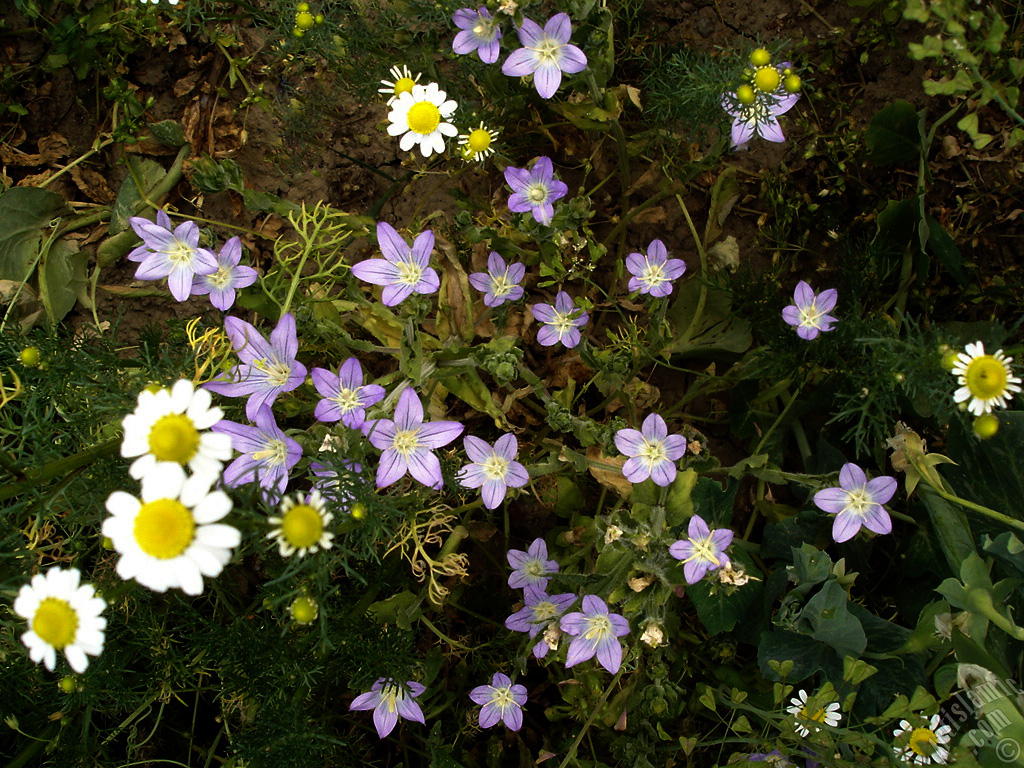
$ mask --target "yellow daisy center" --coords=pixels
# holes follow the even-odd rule
[[[486,151],[490,146],[492,139],[490,132],[481,128],[472,131],[468,136],[467,143],[471,150],[475,153]]]
[[[397,79],[394,85],[393,90],[394,95],[396,96],[402,93],[411,92],[416,81],[409,77],[403,77],[398,79]]]
[[[909,748],[916,754],[923,757],[930,757],[934,752],[938,744],[936,734],[929,728],[920,727],[914,729],[909,740]]]
[[[163,498],[142,505],[136,517],[133,530],[135,539],[141,550],[152,557],[163,560],[175,558],[182,554],[193,541],[195,532],[195,521],[190,511],[178,500]]]
[[[763,67],[757,71],[754,77],[754,87],[763,92],[773,92],[778,88],[781,81],[781,77],[778,71],[772,67]]]
[[[823,709],[818,709],[812,714],[808,712],[807,707],[802,707],[800,714],[800,718],[819,723],[824,723],[826,718],[826,711]]]
[[[318,510],[306,504],[299,504],[292,507],[283,515],[281,525],[282,536],[289,544],[297,549],[306,549],[317,543],[320,539],[323,531],[323,521]]]
[[[988,400],[1004,394],[1008,380],[1008,375],[1004,364],[992,355],[982,355],[974,359],[968,364],[965,375],[967,387],[972,396],[982,400]]]
[[[49,597],[42,600],[36,611],[31,623],[32,630],[45,642],[54,648],[59,650],[74,642],[78,626],[78,614],[67,601],[57,598]]]
[[[434,104],[428,101],[420,101],[413,104],[408,111],[407,120],[410,131],[424,135],[429,135],[438,127],[440,120],[440,113],[438,107]]]
[[[185,465],[196,455],[200,442],[199,434],[191,419],[183,414],[168,414],[158,419],[150,430],[148,438],[150,453],[159,461],[167,461]]]

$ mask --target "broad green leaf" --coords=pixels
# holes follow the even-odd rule
[[[35,187],[14,187],[0,195],[0,279],[10,280],[18,283],[25,282],[31,275],[39,255],[43,235],[42,230],[47,227],[53,219],[69,212],[62,196],[44,189]]]
[[[969,522],[962,508],[951,504],[941,497],[929,486],[922,484],[918,486],[918,494],[926,509],[934,532],[951,571],[959,574],[961,565],[967,557],[975,552],[974,541]]]
[[[825,583],[822,589],[807,602],[800,616],[801,622],[809,627],[811,636],[827,644],[844,656],[860,657],[867,645],[867,639],[862,625],[849,611],[846,591],[835,581],[830,580]]]
[[[987,534],[982,537],[982,546],[983,550],[997,556],[1002,560],[1013,567],[1018,573],[1024,576],[1024,544],[1015,533],[1007,531],[993,539]]]
[[[938,221],[926,214],[925,220],[928,228],[928,236],[927,243],[928,249],[938,260],[950,275],[962,286],[966,286],[969,281],[963,269],[963,263],[962,256],[954,241]]]
[[[920,138],[919,125],[921,118],[910,102],[898,100],[879,111],[873,118],[865,133],[865,138],[868,148],[868,159],[879,166],[915,160],[920,156]]]
[[[711,191],[711,198],[705,232],[704,241],[705,246],[715,241],[722,232],[722,225],[740,196],[740,187],[736,180],[736,167],[729,166],[720,174]]]
[[[666,313],[666,319],[672,331],[672,339],[661,352],[675,356],[711,356],[724,353],[739,354],[749,348],[752,340],[749,323],[732,313],[730,292],[708,285],[704,306],[700,317],[694,322],[700,301],[701,283],[697,278],[682,281],[679,287],[679,294]]]
[[[78,297],[87,285],[86,267],[89,254],[79,251],[78,243],[61,238],[55,241],[42,257],[38,274],[40,299],[43,303],[50,323],[55,324],[61,321],[74,306]]]
[[[440,380],[447,390],[479,412],[486,413],[493,418],[496,426],[500,429],[507,431],[511,429],[504,414],[496,405],[487,386],[481,379],[478,373],[472,369],[460,368],[456,375],[448,376]]]
[[[775,630],[762,633],[758,647],[758,663],[764,678],[780,683],[782,679],[769,663],[773,660],[779,662],[792,661],[793,667],[786,681],[793,684],[798,683],[817,673],[823,673],[831,679],[841,679],[842,669],[842,659],[833,648],[808,636],[785,630]]]
[[[111,212],[110,234],[115,235],[129,229],[130,225],[129,219],[139,213],[141,200],[166,176],[167,172],[159,163],[149,159],[130,156],[127,161],[128,173],[123,181]]]
[[[707,632],[713,635],[731,631],[739,623],[750,616],[763,597],[763,582],[752,580],[742,586],[727,588],[719,583],[714,572],[710,572],[706,577],[697,583],[687,587],[687,594],[693,603],[699,617]],[[733,552],[732,557],[735,564],[751,575],[760,578],[760,572],[750,560],[738,552]]]

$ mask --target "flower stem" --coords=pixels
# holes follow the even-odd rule
[[[695,333],[701,321],[707,297],[707,255],[703,244],[681,195],[676,193],[675,197],[686,220],[698,252],[701,264],[700,278],[701,284],[697,306],[689,325],[680,340],[677,349],[684,349]]]
[[[565,757],[558,768],[566,768],[575,758],[579,745],[610,695],[618,683],[624,671],[624,666],[620,665],[619,669],[616,673],[611,682],[594,706],[588,718],[584,724],[580,732],[571,745]]]

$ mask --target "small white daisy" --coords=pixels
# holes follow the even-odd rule
[[[486,127],[482,121],[478,127],[466,134],[460,134],[458,144],[462,147],[461,154],[466,161],[476,161],[480,162],[495,152],[492,143],[499,135],[499,131]]]
[[[428,157],[434,153],[442,153],[444,149],[444,136],[454,137],[459,133],[453,124],[442,120],[448,118],[456,111],[457,103],[453,100],[448,100],[445,92],[439,89],[437,83],[429,83],[425,85],[414,85],[411,91],[399,94],[390,104],[392,111],[388,114],[389,125],[387,131],[391,136],[400,136],[400,150],[409,151],[418,145],[423,156]]]
[[[332,513],[326,511],[325,501],[317,490],[313,490],[305,497],[300,493],[293,496],[284,498],[280,506],[280,515],[269,517],[267,522],[277,527],[267,534],[267,538],[277,540],[280,553],[284,558],[296,553],[300,558],[323,549],[330,549],[335,535],[325,530],[333,519]]]
[[[392,80],[381,80],[381,85],[386,86],[377,91],[388,96],[387,101],[388,106],[403,93],[408,93],[412,91],[413,87],[420,79],[422,73],[416,73],[414,76],[406,65],[396,66],[391,67],[390,72]]]
[[[223,462],[232,458],[232,443],[230,435],[205,431],[222,420],[224,412],[218,407],[211,407],[211,394],[203,389],[195,389],[191,381],[179,380],[171,389],[145,390],[139,395],[135,411],[123,419],[124,436],[121,447],[121,455],[125,457],[140,457],[130,466],[129,473],[133,478],[140,479],[159,465],[172,466],[184,475],[183,467],[187,466],[192,473],[207,475],[211,483],[221,474]]]
[[[812,731],[816,732],[821,729],[815,724],[822,723],[835,728],[843,717],[839,711],[840,707],[839,702],[832,702],[822,709],[812,702],[811,706],[808,705],[808,693],[804,690],[800,690],[797,697],[791,697],[791,706],[787,708],[788,713],[796,717],[796,730],[799,735],[805,737],[809,736]]]
[[[992,354],[986,354],[982,341],[966,344],[965,351],[958,355],[951,373],[958,377],[959,388],[954,394],[954,400],[958,403],[968,401],[967,410],[977,417],[990,412],[995,408],[1005,408],[1014,393],[1021,393],[1021,379],[1013,375],[1010,364],[1013,359],[1004,355],[1001,349]]]
[[[235,527],[218,523],[232,508],[232,500],[222,491],[210,491],[211,477],[196,474],[186,480],[178,467],[158,465],[142,479],[141,500],[119,490],[108,497],[106,506],[111,515],[103,523],[101,532],[112,540],[114,549],[122,555],[117,564],[118,575],[124,580],[133,579],[154,591],[163,592],[170,588],[181,588],[187,595],[199,595],[203,589],[203,577],[217,577],[231,556],[231,549],[240,543],[240,533]]]
[[[79,570],[54,567],[33,577],[30,583],[22,586],[13,605],[14,612],[29,621],[29,630],[20,637],[29,650],[30,657],[35,664],[42,661],[48,670],[53,671],[56,661],[56,651],[62,651],[72,669],[78,673],[84,672],[88,665],[87,655],[98,656],[103,649],[106,620],[100,616],[106,606],[104,600],[96,596],[95,588],[89,584],[80,584],[81,575]]]
[[[912,727],[909,721],[901,719],[899,728],[893,732],[898,742],[904,742],[902,737],[907,736],[905,746],[894,746],[896,755],[906,762],[918,765],[945,764],[948,759],[948,748],[944,746],[949,743],[952,730],[950,725],[940,725],[940,715],[934,714],[927,725]]]

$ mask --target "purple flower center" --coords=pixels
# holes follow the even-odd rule
[[[418,436],[419,428],[408,430],[397,430],[392,445],[392,449],[402,456],[406,457],[416,452],[420,445]]]
[[[542,205],[547,201],[549,194],[549,190],[546,184],[540,181],[531,183],[527,188],[526,197],[533,205]]]
[[[207,283],[217,290],[222,290],[228,286],[232,280],[232,271],[231,267],[224,266],[220,266],[215,273],[206,277]]]
[[[543,601],[531,607],[533,618],[531,623],[541,623],[549,621],[555,618],[559,612],[557,607],[552,601]]]
[[[719,553],[717,547],[712,538],[710,536],[703,538],[691,539],[693,554],[683,562],[697,561],[710,564],[716,567],[722,565],[718,557]]]
[[[668,281],[664,274],[664,264],[651,262],[645,256],[645,267],[639,279],[653,289]]]
[[[396,265],[398,274],[398,283],[404,285],[415,287],[421,280],[425,268],[410,259],[404,259]]]
[[[651,441],[645,437],[643,446],[637,456],[642,461],[649,471],[655,466],[669,459],[663,442],[659,440]]]
[[[357,390],[353,389],[344,388],[339,391],[337,396],[332,399],[343,413],[351,410],[360,406],[360,400]]]
[[[821,329],[820,320],[824,313],[818,308],[816,300],[809,305],[799,308],[800,316],[800,325]]]
[[[601,614],[587,618],[587,629],[584,635],[585,639],[598,641],[599,643],[613,637],[611,623],[607,615],[599,615]]]
[[[540,66],[549,65],[558,66],[559,57],[559,53],[564,46],[561,42],[554,38],[547,36],[543,36],[532,48],[536,55],[537,62]]]
[[[510,293],[517,284],[507,278],[507,269],[504,274],[497,276],[492,275],[491,290],[492,295],[498,298],[505,296]]]
[[[865,487],[847,491],[847,501],[845,509],[848,513],[858,517],[863,517],[870,509],[876,503]]]
[[[283,465],[287,458],[287,448],[286,444],[283,440],[275,438],[270,438],[264,445],[263,450],[253,452],[252,459],[257,462],[263,461],[269,466],[276,466]]]
[[[509,461],[493,453],[485,461],[481,463],[482,471],[488,480],[500,481],[503,482],[507,474],[509,465]]]
[[[267,381],[274,386],[283,386],[288,383],[291,373],[291,369],[288,364],[280,361],[269,362],[265,359],[255,359],[253,365],[257,368],[265,372]]]

